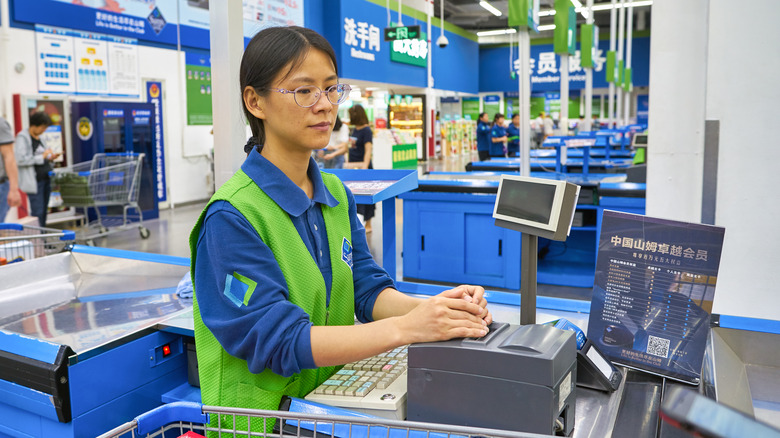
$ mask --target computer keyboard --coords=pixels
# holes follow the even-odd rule
[[[405,345],[370,358],[347,364],[343,368],[305,397],[304,399],[316,402],[344,408],[389,419],[402,420],[406,419],[407,377],[407,348]]]

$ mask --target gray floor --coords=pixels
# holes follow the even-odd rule
[[[188,243],[189,234],[206,203],[205,201],[162,210],[158,219],[144,221],[151,234],[148,239],[141,239],[136,228],[125,230],[94,240],[96,246],[186,257],[190,255]],[[463,171],[467,162],[477,160],[476,153],[471,156],[460,156],[428,161],[419,165],[420,173],[435,171]],[[538,285],[538,294],[563,298],[582,299],[590,300],[591,288],[577,288],[546,285]],[[368,240],[370,249],[377,263],[382,265],[382,244],[381,239],[383,227],[381,205],[377,205],[376,217],[372,221],[373,230]],[[396,278],[403,278],[401,257],[402,249],[402,233],[403,219],[402,202],[396,199],[397,273]]]

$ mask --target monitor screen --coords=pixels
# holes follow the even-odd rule
[[[549,226],[556,192],[556,185],[505,179],[501,182],[504,186],[500,193],[495,213],[501,215],[537,223],[545,226]]]
[[[647,146],[648,139],[648,135],[646,134],[635,134],[633,144],[636,146]]]

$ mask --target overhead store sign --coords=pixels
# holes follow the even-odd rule
[[[410,26],[390,27],[384,29],[384,37],[385,41],[405,40],[410,39],[420,39],[422,35],[419,25]]]
[[[381,41],[379,28],[366,22],[361,21],[357,21],[353,18],[348,17],[344,17],[344,43],[350,47],[350,56],[354,58],[370,61],[375,61],[376,57],[376,53],[380,52]]]
[[[391,44],[390,57],[391,61],[403,63],[423,67],[427,67],[427,60],[429,49],[426,34],[422,33],[422,39],[412,39],[394,40]]]

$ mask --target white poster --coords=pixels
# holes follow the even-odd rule
[[[75,85],[74,68],[73,38],[54,28],[36,27],[36,52],[38,80],[38,88],[41,93],[73,93],[76,89]]]
[[[109,91],[109,74],[107,42],[90,38],[74,38],[74,46],[76,66],[76,92],[86,94],[107,94]]]
[[[137,45],[112,42],[107,42],[110,73],[110,87],[109,92],[113,95],[127,95],[136,96],[140,95],[140,78],[138,68],[138,49]]]

